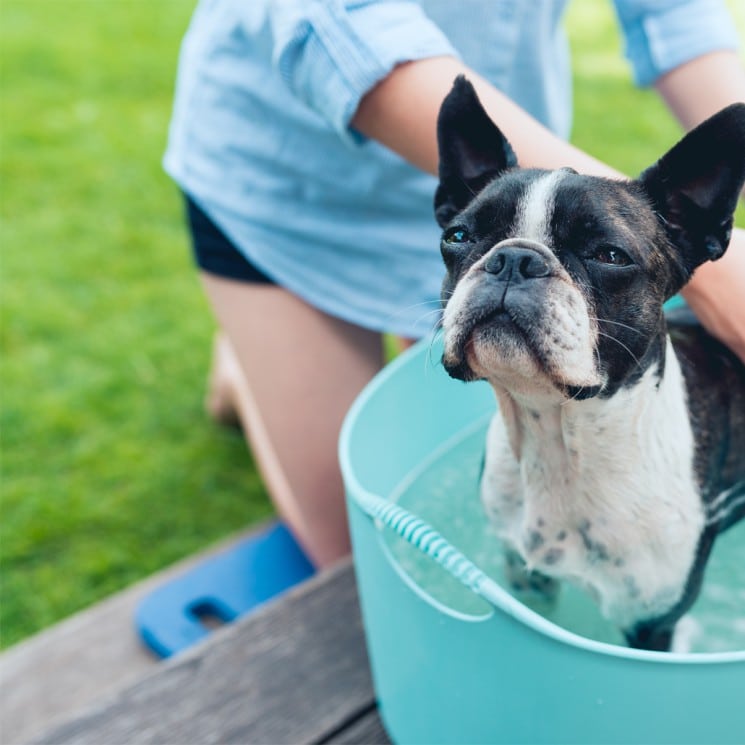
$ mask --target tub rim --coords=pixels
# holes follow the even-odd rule
[[[687,666],[735,663],[745,663],[745,650],[733,650],[725,652],[705,652],[683,653],[640,650],[590,639],[560,627],[529,608],[508,593],[495,582],[494,599],[490,601],[495,611],[500,611],[521,622],[535,631],[563,644],[589,652],[628,660]],[[373,378],[356,398],[344,419],[340,435],[338,453],[348,502],[358,509],[369,519],[372,529],[376,531],[380,548],[384,550],[383,529],[365,512],[360,503],[360,496],[375,499],[388,499],[366,489],[358,479],[352,462],[351,445],[357,421],[378,390],[397,374],[399,369],[424,352],[431,351],[432,339],[428,337],[418,342],[387,365]],[[491,620],[492,613],[482,616],[467,616],[432,597],[415,582],[388,551],[382,550],[383,555],[393,570],[417,596],[434,609],[454,619],[469,623],[482,623]]]

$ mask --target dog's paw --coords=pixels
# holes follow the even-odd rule
[[[517,552],[508,549],[505,553],[505,573],[509,589],[524,602],[528,605],[540,605],[546,607],[551,607],[556,603],[560,589],[559,581],[536,571],[529,570],[522,558]]]

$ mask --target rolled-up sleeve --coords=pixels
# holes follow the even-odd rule
[[[680,65],[706,53],[726,49],[738,49],[739,39],[732,19],[724,3],[719,0],[614,0],[615,7],[626,40],[626,55],[631,64],[636,84],[647,87],[662,75]]]
[[[273,61],[296,96],[321,116],[344,137],[357,141],[360,137],[350,130],[349,124],[363,95],[387,75],[399,63],[436,56],[457,54],[445,35],[425,14],[417,3],[391,0],[373,0],[350,2],[339,0],[274,0],[269,4],[274,44]]]

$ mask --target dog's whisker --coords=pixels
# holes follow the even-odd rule
[[[413,310],[417,308],[435,305],[435,307],[415,318],[413,326],[417,327],[425,321],[428,317],[432,316],[436,317],[443,312],[440,301],[434,299],[412,304],[401,308],[396,312],[388,316],[388,321],[389,325],[393,325],[396,321]],[[395,336],[395,332],[390,332]]]
[[[425,315],[438,314],[442,313],[442,308],[438,306],[427,311]]]
[[[599,335],[612,341],[616,343],[624,349],[631,357],[634,361],[638,367],[642,367],[640,361],[626,345],[618,339],[609,334],[599,331],[598,332]]]
[[[441,317],[441,309],[436,309],[427,312],[420,316],[416,320],[417,325],[422,322],[432,316]]]
[[[573,401],[575,401],[579,395],[582,389],[581,387],[578,387],[577,390],[571,397],[564,401],[560,403],[560,407],[561,407],[565,406]]]
[[[401,317],[405,314],[416,308],[430,306],[434,305],[436,310],[440,310],[440,301],[432,299],[411,304],[400,308],[396,312],[389,315],[389,319],[393,320]]]
[[[471,194],[473,197],[477,196],[477,192],[461,177],[459,179],[466,188]]]
[[[441,301],[438,299],[433,299],[431,300],[427,300],[401,307],[396,312],[389,315],[389,320],[394,320],[400,318],[404,315],[417,308],[431,306],[435,306],[433,310],[441,310]]]
[[[634,332],[634,333],[641,334],[642,332],[638,329],[626,324],[608,319],[591,316],[588,316],[590,320],[596,321],[600,323],[605,323],[614,325],[622,327]]]
[[[440,359],[434,360],[432,353],[435,342],[440,338],[444,332],[442,325],[437,326],[431,336],[425,360],[425,372],[428,368],[428,365],[433,368],[442,363]]]

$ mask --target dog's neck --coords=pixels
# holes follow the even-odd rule
[[[694,559],[704,517],[692,466],[693,436],[687,410],[684,382],[678,361],[669,342],[663,376],[652,364],[633,385],[620,389],[610,398],[592,398],[538,406],[536,400],[498,390],[501,417],[495,417],[492,430],[493,446],[488,448],[483,497],[488,511],[495,516],[501,536],[522,555],[528,566],[559,577],[578,577],[598,598],[605,614],[626,629],[638,618],[651,617],[673,605],[683,595],[685,578]],[[516,470],[507,466],[514,455]],[[513,454],[505,453],[507,438]]]
[[[654,463],[664,449],[666,461],[677,451],[681,454],[681,466],[690,464],[693,440],[686,402],[685,385],[678,361],[668,339],[664,372],[660,377],[658,364],[653,364],[631,385],[621,388],[612,397],[557,401],[553,399],[511,393],[505,389],[494,385],[514,456],[518,462],[531,461],[544,463],[546,473],[564,474],[572,481],[586,477],[588,473],[597,474],[600,467],[607,476],[643,469],[646,462]]]

